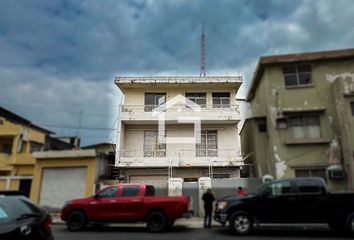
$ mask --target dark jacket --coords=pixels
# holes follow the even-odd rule
[[[215,198],[213,194],[209,192],[207,192],[203,194],[202,199],[204,202],[204,207],[205,211],[212,211],[213,207],[213,203],[215,200]]]

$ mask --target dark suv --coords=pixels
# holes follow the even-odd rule
[[[219,200],[217,203],[214,219],[224,225],[228,222],[231,230],[236,234],[243,235],[252,231],[254,224],[289,224],[297,223],[301,224],[318,223],[326,223],[333,229],[342,233],[346,232],[354,234],[354,193],[330,193],[327,188],[325,181],[321,178],[295,178],[293,179],[287,179],[277,180],[261,186],[257,193],[242,197],[227,197]]]

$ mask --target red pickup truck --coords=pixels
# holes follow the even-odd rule
[[[67,202],[63,208],[61,214],[61,219],[66,222],[68,229],[72,231],[82,230],[88,224],[97,225],[101,225],[105,223],[126,222],[146,222],[148,230],[155,232],[159,232],[171,227],[176,219],[189,215],[192,211],[190,209],[190,198],[186,196],[178,196],[174,197],[164,196],[155,196],[155,190],[152,185],[140,184],[119,184],[107,187],[91,197],[79,199],[75,199]]]

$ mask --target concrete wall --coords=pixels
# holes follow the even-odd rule
[[[275,167],[270,161],[269,157],[268,134],[264,133],[258,131],[258,124],[256,119],[248,119],[244,124],[240,133],[242,139],[241,144],[242,152],[246,155],[245,164],[243,167],[250,177],[261,177],[267,174],[273,174],[275,171]]]
[[[354,102],[354,73],[352,74],[345,74],[333,77],[332,76],[333,82],[333,96],[335,96],[336,111],[337,113],[335,120],[339,125],[335,128],[336,133],[339,138],[338,140],[340,144],[344,163],[344,168],[346,171],[349,179],[348,184],[350,189],[354,189],[354,124],[354,118],[353,114],[351,110],[351,102]]]

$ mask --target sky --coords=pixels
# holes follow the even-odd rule
[[[121,94],[113,82],[115,76],[161,76],[166,75],[181,76],[186,75],[199,76],[200,56],[200,38],[203,22],[205,26],[206,44],[206,75],[243,76],[244,82],[238,94],[239,99],[245,96],[255,67],[260,56],[310,51],[350,48],[354,47],[354,31],[352,30],[354,5],[352,0],[215,0],[60,0],[53,1],[41,0],[28,0],[24,1],[0,0],[0,105],[59,135],[81,135],[83,145],[101,142],[116,142],[116,125]]]

